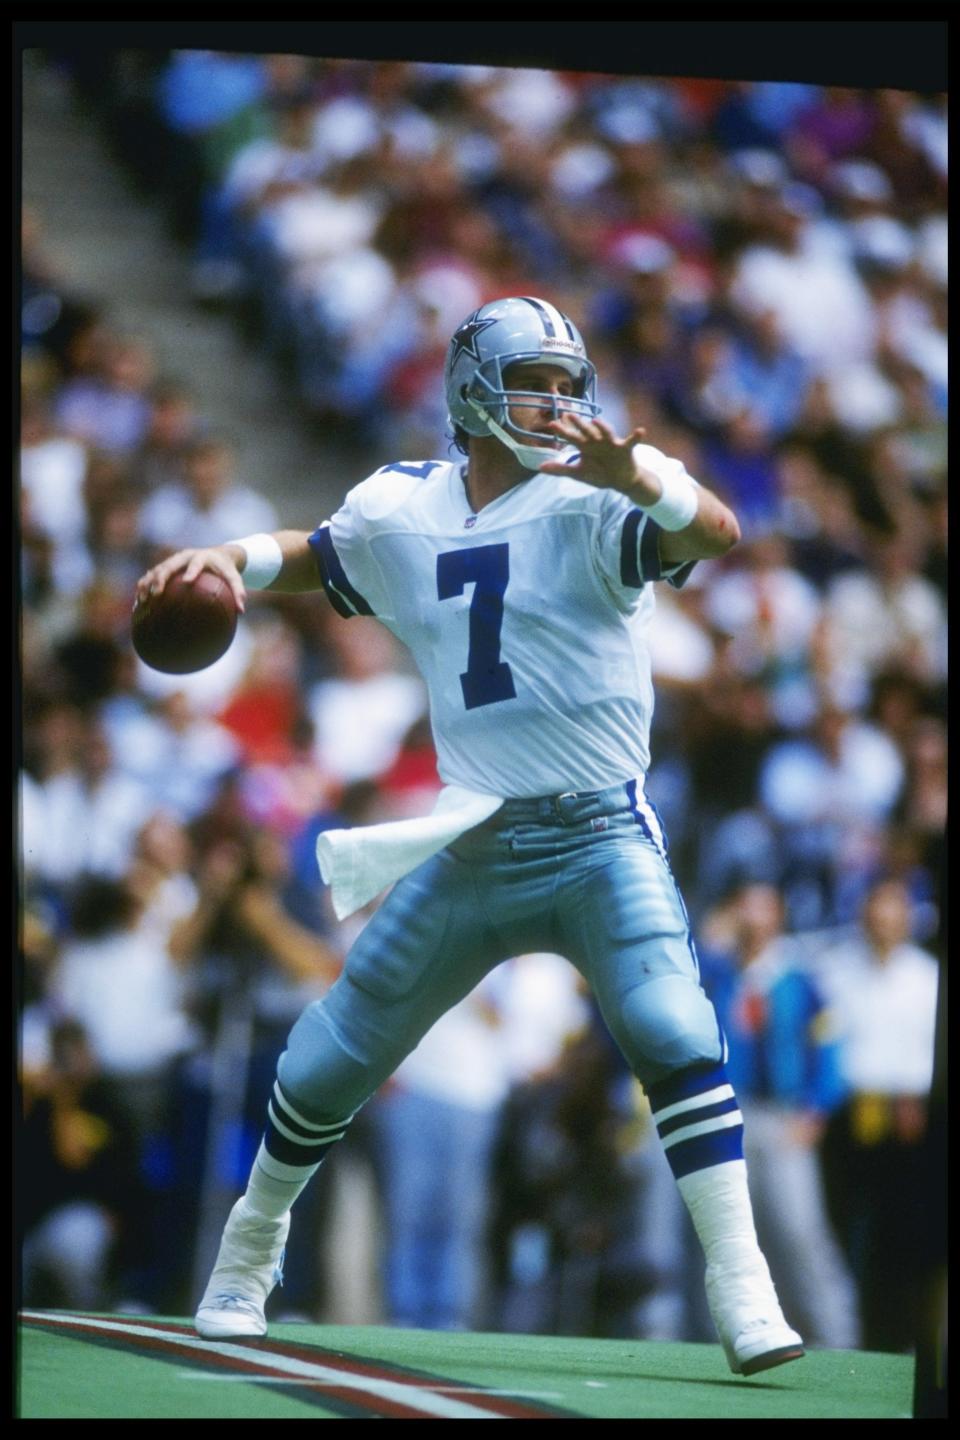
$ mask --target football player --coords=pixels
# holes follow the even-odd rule
[[[232,1211],[195,1326],[206,1337],[263,1335],[265,1302],[279,1275],[291,1205],[355,1114],[437,1019],[498,963],[520,952],[561,952],[586,976],[612,1033],[648,1095],[660,1137],[705,1253],[708,1303],[732,1371],[748,1375],[803,1355],[801,1339],[785,1321],[756,1238],[743,1158],[741,1115],[725,1069],[726,1043],[699,980],[696,951],[658,814],[644,791],[653,696],[646,640],[657,581],[680,587],[698,559],[724,554],[740,535],[734,514],[676,461],[644,442],[641,428],[619,437],[601,417],[595,371],[573,322],[544,299],[514,296],[484,305],[462,323],[451,340],[445,370],[446,400],[461,460],[389,463],[348,493],[341,509],[313,533],[285,531],[174,554],[140,580],[142,594],[162,587],[173,573],[211,570],[227,579],[242,609],[246,587],[299,592],[322,587],[339,615],[374,615],[410,647],[427,684],[443,792],[433,817],[357,831],[320,839],[321,865],[342,915],[400,877],[353,945],[338,983],[297,1020],[281,1057],[265,1134],[246,1191]]]

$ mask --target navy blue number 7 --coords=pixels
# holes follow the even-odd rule
[[[506,542],[443,553],[437,556],[438,598],[443,600],[462,595],[467,584],[475,585],[469,613],[469,645],[466,671],[460,676],[465,705],[469,709],[516,697],[516,692],[510,666],[499,658],[503,617],[503,599],[509,578],[509,547]]]

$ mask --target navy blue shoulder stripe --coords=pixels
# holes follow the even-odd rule
[[[634,509],[627,514],[621,533],[621,583],[639,589],[648,581],[657,581],[662,579],[658,540],[661,527],[640,509]],[[644,520],[646,521],[640,534],[638,547],[638,532]]]
[[[656,581],[662,579],[658,539],[662,528],[648,516],[641,539],[640,552],[640,563],[642,574],[645,580]]]
[[[327,525],[323,525],[316,530],[308,542],[314,557],[323,586],[335,610],[346,619],[357,613],[373,617],[375,612],[366,600],[351,584],[344,571],[336,551]]]
[[[318,529],[310,538],[308,542],[315,561],[322,584],[329,600],[336,612],[344,618],[352,618],[356,611],[350,607],[337,591],[332,584],[323,550],[321,546],[320,537],[323,532]]]
[[[640,589],[645,582],[639,571],[637,538],[639,526],[643,518],[643,512],[637,508],[629,512],[624,522],[621,534],[620,576],[622,584]]]

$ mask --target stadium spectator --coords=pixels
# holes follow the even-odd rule
[[[764,148],[781,146],[785,135],[798,116],[809,108],[818,96],[818,87],[807,84],[768,82],[740,82],[725,86],[726,93],[719,100],[710,120],[712,133],[724,148],[736,151],[750,147]]]
[[[814,1345],[843,1349],[858,1347],[856,1292],[827,1218],[817,1149],[830,1114],[845,1096],[836,1027],[798,938],[783,933],[783,900],[773,885],[746,885],[704,923],[705,944],[700,946],[703,983],[715,1006],[730,1047],[730,1067],[743,1102],[745,1145],[758,1234],[769,1256],[776,1283]]]
[[[508,1332],[618,1336],[631,1332],[633,1309],[655,1282],[655,1272],[647,1268],[640,1241],[639,1177],[630,1162],[636,1141],[636,1093],[618,1055],[597,1022],[569,1041],[553,1067],[513,1088],[502,1110],[493,1157],[493,1206],[491,1222],[497,1327]]]
[[[140,446],[132,457],[131,472],[137,491],[144,497],[166,486],[178,486],[184,484],[186,459],[190,444],[199,437],[202,424],[197,408],[196,398],[189,384],[174,379],[160,378],[149,394],[150,408],[146,431]]]
[[[658,235],[635,233],[626,235],[611,247],[610,268],[615,284],[594,301],[593,315],[600,337],[609,342],[615,353],[619,378],[630,390],[637,386],[655,403],[662,404],[666,398],[682,391],[687,336],[683,327],[684,310],[675,296],[673,281],[677,257],[672,247]]]
[[[300,665],[300,648],[296,634],[277,616],[274,620],[264,616],[253,633],[253,647],[246,673],[218,717],[219,722],[234,739],[247,767],[268,762],[279,765],[292,763],[294,756],[293,733],[302,709],[298,688]]]
[[[898,209],[910,223],[933,208],[943,210],[946,196],[947,160],[945,95],[921,96],[890,88],[881,88],[874,93],[875,119],[874,129],[864,153],[881,167],[889,177],[895,191]]]
[[[198,898],[196,886],[190,874],[193,864],[193,849],[187,829],[182,822],[162,810],[157,810],[138,833],[127,882],[140,907],[139,929],[145,933],[153,931],[160,937],[174,965],[182,965],[189,957],[189,946],[180,938],[181,927],[188,934]]]
[[[41,772],[37,789],[37,830],[27,858],[39,881],[63,897],[85,873],[119,882],[126,873],[135,835],[155,808],[154,799],[146,789],[123,773],[116,764],[107,735],[97,719],[88,719],[68,704],[55,702],[44,714],[39,742]]]
[[[146,548],[140,534],[140,517],[141,503],[137,495],[118,493],[104,504],[92,519],[87,538],[88,548],[95,571],[117,595],[130,596],[135,580],[132,572],[142,563]]]
[[[70,935],[62,946],[50,989],[60,1013],[82,1024],[100,1068],[117,1083],[128,1119],[137,1132],[141,1148],[161,1123],[165,1101],[165,1077],[172,1060],[195,1044],[198,1037],[187,1015],[181,977],[170,953],[168,924],[161,924],[154,904],[147,912],[147,895],[124,874],[121,879],[86,875],[77,884],[70,912]]]
[[[798,109],[784,138],[784,147],[796,172],[812,183],[820,183],[831,164],[847,157],[862,154],[868,149],[877,122],[876,103],[872,96],[849,87],[825,87],[812,96],[809,104]]]
[[[447,429],[446,408],[437,402],[438,389],[442,392],[442,374],[447,342],[443,338],[457,321],[450,316],[469,312],[480,303],[481,289],[474,274],[439,255],[423,262],[414,278],[398,292],[394,317],[400,334],[407,339],[379,379],[388,410],[377,428],[393,454],[432,454],[445,440]],[[344,395],[349,393],[354,376],[344,382]]]
[[[886,866],[905,883],[910,894],[914,918],[914,938],[925,944],[939,931],[941,906],[940,891],[946,875],[947,775],[947,745],[946,728],[941,718],[925,715],[917,718],[904,746],[907,780],[894,815],[885,858]]]
[[[399,671],[397,642],[377,623],[361,618],[358,625],[334,627],[329,635],[336,668],[334,675],[316,685],[309,697],[309,708],[315,731],[315,756],[322,770],[342,783],[376,778],[390,767],[410,726],[426,711],[425,691],[419,677]]]
[[[715,630],[731,638],[726,658],[736,674],[758,680],[768,693],[772,714],[783,729],[797,730],[812,722],[818,705],[810,670],[812,641],[821,613],[820,600],[812,585],[791,566],[788,547],[781,535],[760,535],[742,548],[736,563],[715,578],[707,593],[705,611]]]
[[[272,528],[276,523],[276,513],[271,502],[253,490],[238,483],[234,475],[235,456],[233,446],[225,439],[208,436],[193,440],[185,453],[183,482],[164,485],[145,502],[141,518],[141,528],[145,539],[158,548],[174,550],[182,546],[190,535],[201,534],[210,537],[221,534],[225,525],[231,534],[238,525],[244,530],[259,531]]]
[[[59,594],[67,599],[79,598],[90,588],[106,584],[123,593],[125,606],[129,596],[129,566],[144,548],[139,528],[139,499],[130,489],[130,472],[123,458],[100,451],[92,451],[76,442],[83,456],[70,489],[79,484],[80,497],[58,493],[69,472],[61,464],[66,452],[55,455],[53,446],[40,446],[41,455],[30,455],[28,466],[29,486],[22,491],[23,520],[35,543],[47,544],[49,576]],[[59,516],[54,509],[63,501]]]
[[[241,749],[225,726],[198,710],[182,687],[158,698],[152,707],[119,707],[105,713],[103,722],[111,738],[118,768],[152,795],[154,805],[181,821],[190,823],[206,811],[223,779],[235,771],[241,762]]]
[[[838,257],[823,255],[807,244],[807,232],[820,207],[819,197],[812,187],[788,184],[776,197],[770,213],[770,230],[762,241],[749,245],[738,260],[729,292],[734,303],[750,312],[775,315],[783,339],[800,356],[821,373],[834,374],[839,367],[857,364],[871,355],[872,317],[870,298],[851,265]]]
[[[729,392],[729,404],[733,415],[746,411],[755,422],[768,448],[792,429],[802,410],[809,373],[807,366],[785,341],[774,312],[740,312],[736,317],[739,322],[728,357],[728,362],[719,379]]]
[[[501,1105],[507,1094],[508,1078],[496,985],[487,981],[440,1019],[398,1070],[374,1104],[373,1115],[384,1215],[384,1294],[389,1322],[409,1328],[452,1330],[478,1329],[488,1281],[485,1245],[490,1183],[490,1160]]]
[[[117,579],[106,566],[105,573],[93,580],[81,595],[74,628],[58,639],[48,657],[48,663],[66,698],[88,711],[106,701],[116,690],[123,663],[131,593],[127,582],[120,588],[110,582]],[[137,550],[135,546],[129,558],[120,553],[121,579],[127,581],[129,561],[136,558]]]
[[[237,984],[251,986],[262,1021],[270,1031],[287,1026],[289,1013],[303,1004],[303,997],[330,983],[339,970],[339,961],[329,945],[288,914],[283,896],[290,879],[289,851],[281,838],[267,830],[253,830],[245,818],[230,785],[221,792],[222,805],[208,808],[194,830],[199,850],[199,902],[189,927],[178,934],[178,948],[185,954],[203,956],[208,968],[207,981],[226,966]]]
[[[157,114],[170,138],[177,140],[160,147],[164,165],[163,178],[178,239],[191,241],[198,230],[202,200],[208,188],[219,176],[232,154],[264,127],[262,104],[268,81],[265,58],[203,50],[177,50],[157,77],[155,94]]]
[[[243,231],[267,206],[323,178],[328,162],[312,143],[315,101],[308,88],[274,97],[270,107],[268,133],[254,137],[235,152],[220,182],[210,185],[203,195],[200,229],[192,278],[193,295],[202,300],[219,300],[237,294],[245,285]]]
[[[113,1086],[105,1079],[81,1025],[76,1020],[62,1019],[51,1029],[49,1061],[40,1069],[27,1069],[23,1076],[24,1117],[18,1173],[18,1206],[23,1239],[21,1257],[22,1302],[29,1307],[102,1310],[124,1297],[125,1268],[130,1264],[143,1211],[143,1195],[130,1128]]]
[[[904,764],[896,745],[884,732],[837,705],[825,700],[807,733],[777,742],[765,757],[759,779],[759,794],[766,812],[776,824],[783,865],[783,879],[792,929],[811,929],[849,921],[853,916],[844,910],[844,900],[849,894],[849,872],[875,867],[882,852],[884,827],[892,815],[904,781]]]
[[[328,262],[370,243],[383,212],[383,201],[372,182],[370,165],[362,156],[343,161],[330,171],[322,186],[307,177],[280,187],[258,208],[257,225],[267,243],[288,271],[293,297],[310,295],[321,306],[332,297],[325,284],[329,274]]]
[[[869,1350],[902,1351],[912,1348],[918,1333],[918,1247],[924,1226],[926,1170],[921,1159],[933,1062],[938,970],[935,959],[911,942],[912,906],[904,883],[881,876],[868,891],[857,932],[819,956],[819,971],[837,1017],[842,1045],[842,1071],[849,1098],[830,1120],[824,1143],[825,1174],[832,1217],[859,1287],[863,1345]]]
[[[261,98],[266,81],[264,63],[259,57],[222,54],[214,51],[184,50],[175,53],[162,78],[160,92],[165,115],[174,128],[183,133],[205,135]]]
[[[882,668],[898,662],[923,683],[943,684],[946,676],[946,632],[943,602],[935,587],[918,572],[923,552],[917,536],[903,530],[889,537],[868,537],[870,566],[842,574],[832,581],[826,596],[827,617],[845,664],[859,674],[864,685]]]
[[[155,363],[151,344],[142,337],[107,334],[103,339],[98,370],[92,377],[77,376],[66,380],[56,397],[54,413],[57,423],[64,432],[110,454],[129,454],[141,444],[146,434],[149,420],[149,388],[153,379]]]
[[[28,501],[30,524],[48,537],[53,546],[53,576],[58,590],[73,590],[71,553],[81,544],[84,526],[83,490],[88,460],[87,448],[82,441],[63,434],[54,423],[48,400],[41,395],[26,394],[22,405],[20,443],[20,479],[22,496]]]
[[[795,569],[815,586],[821,597],[832,579],[845,571],[858,569],[863,563],[863,535],[849,490],[825,468],[814,448],[799,438],[790,438],[779,447],[776,458],[780,504],[779,529],[788,541],[790,556]]]

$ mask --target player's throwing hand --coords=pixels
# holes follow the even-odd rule
[[[548,424],[547,428],[562,441],[576,446],[581,453],[575,462],[547,461],[539,468],[545,473],[566,475],[599,488],[615,489],[627,494],[640,506],[654,504],[660,498],[661,486],[656,476],[646,473],[634,453],[634,447],[643,441],[646,432],[643,427],[637,427],[625,438],[618,437],[610,425],[600,418],[588,418],[567,412]]]

